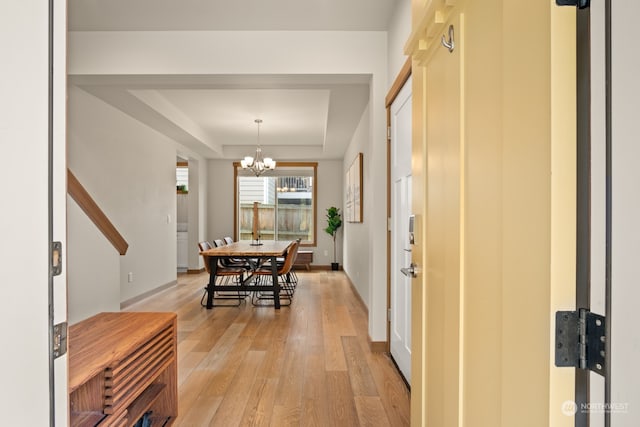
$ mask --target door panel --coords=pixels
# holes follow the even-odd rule
[[[52,169],[51,173],[52,187],[52,239],[62,243],[62,270],[61,274],[53,278],[52,299],[51,303],[53,310],[53,325],[67,322],[67,266],[66,262],[67,246],[66,232],[67,217],[66,213],[67,205],[67,160],[66,139],[67,111],[67,78],[66,74],[67,50],[67,13],[66,2],[52,2],[53,8],[51,12],[53,16],[52,42],[53,54],[52,99],[51,107],[53,111],[52,120]],[[53,367],[53,374],[54,384],[53,395],[55,425],[67,425],[69,418],[68,407],[68,358],[66,354],[54,360]]]
[[[391,275],[391,315],[390,328],[391,332],[390,343],[391,354],[407,382],[411,384],[411,336],[411,279],[400,272],[401,268],[408,267],[411,262],[410,244],[407,237],[408,233],[408,219],[410,212],[410,198],[411,176],[400,178],[393,183],[392,190],[393,195],[392,216],[392,230],[393,228],[391,262],[392,266]]]
[[[407,382],[411,384],[411,279],[401,273],[400,269],[409,266],[411,262],[411,248],[409,240],[409,217],[411,211],[411,80],[409,78],[391,106],[391,170],[392,192],[391,197],[392,203],[391,210],[392,230],[391,253],[391,293],[390,348],[391,354]]]
[[[440,44],[425,65],[426,133],[426,188],[427,200],[423,238],[426,245],[425,285],[427,308],[425,342],[427,366],[427,407],[443,408],[436,411],[427,411],[427,424],[435,426],[458,426],[459,403],[459,387],[461,355],[460,349],[461,271],[460,232],[461,220],[461,178],[460,157],[461,85],[460,74],[461,48],[457,48],[452,52]],[[455,37],[460,41],[462,32],[459,18],[455,17],[450,23],[454,28]],[[448,24],[442,27],[442,33],[447,34]]]
[[[391,287],[390,304],[391,308],[390,329],[390,350],[391,354],[407,382],[411,385],[411,285],[412,279],[401,273],[400,269],[407,267],[411,264],[411,245],[409,241],[409,215],[411,215],[411,126],[412,113],[411,106],[411,78],[409,78],[396,97],[391,106],[391,211],[392,230],[391,241]]]
[[[0,40],[0,49],[3,53],[3,64],[0,105],[0,139],[7,157],[2,174],[3,182],[12,183],[4,188],[5,208],[3,212],[3,244],[0,253],[4,268],[0,297],[4,303],[1,332],[7,346],[2,356],[4,366],[3,389],[0,393],[3,426],[25,426],[67,425],[66,410],[67,371],[64,362],[53,364],[50,355],[50,324],[52,320],[51,305],[57,301],[63,314],[55,319],[66,319],[66,287],[63,281],[50,299],[50,237],[64,239],[66,225],[63,214],[52,224],[50,213],[65,204],[66,194],[64,176],[53,189],[53,201],[51,197],[51,160],[55,163],[64,158],[64,128],[66,69],[66,24],[57,27],[55,41],[54,82],[47,81],[52,65],[49,60],[51,36],[49,29],[50,10],[48,2],[11,1],[3,3],[4,13],[0,15],[0,26],[3,36]],[[56,99],[62,107],[51,116],[50,90],[52,85],[57,88]],[[56,25],[60,25],[59,17],[66,16],[66,2],[53,2],[56,9]],[[60,387],[60,398],[54,402],[63,412],[54,412],[52,386]],[[51,130],[54,134],[54,153],[50,148]]]

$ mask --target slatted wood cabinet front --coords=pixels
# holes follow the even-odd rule
[[[133,426],[146,412],[151,411],[152,426],[170,426],[177,416],[177,325],[175,313],[101,313],[69,327],[69,381],[71,426]]]

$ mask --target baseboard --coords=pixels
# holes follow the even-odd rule
[[[370,336],[367,335],[368,344],[370,349],[372,353],[386,353],[388,350],[388,343],[385,341],[372,341]],[[355,286],[349,276],[345,273],[347,279],[352,291],[356,297],[362,308],[366,314],[368,319],[368,308],[364,302],[360,294]]]
[[[370,350],[373,353],[386,353],[387,351],[387,342],[373,341],[371,340],[370,336],[367,337],[368,341]]]
[[[187,274],[199,274],[205,271],[205,267],[198,269],[189,269],[187,270]]]
[[[345,271],[345,275],[352,291],[356,297],[362,308],[368,317],[368,308],[364,301],[363,300],[359,292],[355,286],[347,273]]]
[[[310,270],[330,271],[331,271],[331,265],[327,265],[311,264],[310,266]],[[343,271],[343,269],[341,265],[339,268],[340,271]]]
[[[143,293],[139,295],[127,300],[120,303],[120,309],[122,310],[140,301],[176,285],[177,285],[177,279],[166,284]]]

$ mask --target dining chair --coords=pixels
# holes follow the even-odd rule
[[[294,290],[298,283],[298,278],[297,274],[295,270],[292,265],[292,267],[290,273],[290,279],[291,283],[294,288]],[[278,267],[279,268],[281,268],[285,261],[285,257],[283,256],[284,257],[279,257],[276,259]],[[299,238],[294,241],[297,242],[299,248],[301,242],[301,238]],[[265,267],[270,266],[270,261],[267,261],[264,265]],[[292,262],[295,264],[296,259],[295,257]],[[297,249],[296,251],[296,256],[297,258]]]
[[[216,271],[217,285],[229,285],[240,284],[244,280],[244,276],[247,270],[244,266],[226,266],[221,263],[222,259],[219,259]],[[213,294],[214,306],[239,306],[248,295],[247,291],[218,291]],[[198,243],[200,254],[203,258],[206,272],[211,275],[210,261],[209,256],[204,254],[203,252],[214,247],[207,241]],[[215,300],[237,300],[237,304],[215,304]],[[204,290],[204,294],[200,304],[204,306],[208,291],[208,283]]]
[[[295,286],[292,280],[292,267],[296,258],[299,245],[299,241],[294,241],[288,248],[283,263],[277,265],[277,274],[280,287],[280,299],[281,305],[287,306],[291,304],[295,290]],[[270,265],[263,265],[253,271],[253,274],[259,278],[258,282],[266,283],[272,279],[272,269]],[[265,291],[254,292],[252,299],[252,304],[257,306],[266,305],[273,305],[268,303],[261,303],[261,301],[268,301],[274,299],[273,292]],[[284,299],[287,303],[282,303]]]
[[[227,258],[219,260],[222,266],[227,267],[241,267],[251,271],[255,267],[255,263],[252,263],[251,260],[248,260],[240,258],[234,258],[226,259]],[[214,239],[213,243],[214,243],[215,247],[221,247],[230,244],[227,240],[227,238],[222,239]],[[230,241],[233,243],[233,240]]]

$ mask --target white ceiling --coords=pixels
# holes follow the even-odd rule
[[[254,152],[257,141],[257,118],[264,120],[259,131],[264,154],[277,160],[338,159],[342,157],[368,103],[370,77],[366,75],[237,75],[174,76],[72,76],[71,82],[206,158],[239,159]],[[385,30],[397,0],[92,0],[69,0],[69,29],[73,31],[198,30]]]

